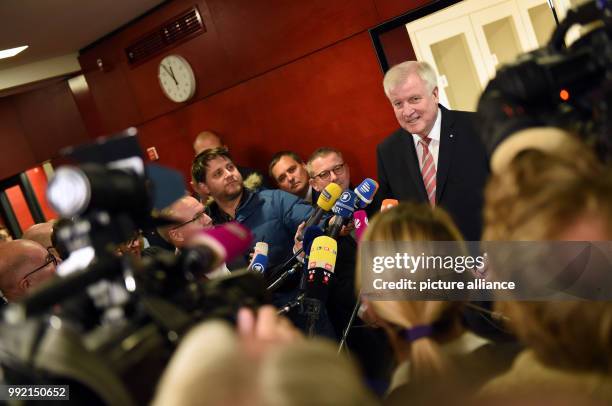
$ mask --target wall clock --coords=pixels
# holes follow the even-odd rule
[[[196,82],[194,73],[189,63],[186,59],[179,55],[174,54],[164,57],[159,64],[158,76],[160,85],[165,95],[171,100],[178,103],[184,102],[192,98],[195,93],[196,87]]]

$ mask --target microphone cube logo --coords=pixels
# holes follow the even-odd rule
[[[260,273],[263,273],[265,269],[264,265],[261,263],[254,263],[252,267],[253,271]]]
[[[346,192],[343,192],[340,198],[340,201],[345,203],[350,201],[351,199],[351,195],[348,191],[344,191]]]

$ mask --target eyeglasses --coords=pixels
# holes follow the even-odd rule
[[[198,213],[191,219],[185,222],[179,224],[172,227],[171,230],[177,229],[191,223],[199,221],[204,215],[208,215],[208,210],[205,208],[204,210]]]
[[[331,176],[331,172],[332,172],[336,175],[340,175],[344,173],[345,167],[345,163],[342,163],[335,166],[330,170],[326,170],[321,172],[313,177],[314,178],[320,178],[320,179],[325,181],[329,180]]]
[[[56,267],[58,262],[56,258],[50,251],[50,247],[46,249],[48,253],[44,264],[25,275],[23,278],[24,279],[33,274],[43,269],[52,263],[53,263]]]

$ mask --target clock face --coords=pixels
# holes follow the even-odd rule
[[[158,76],[161,88],[169,99],[177,103],[189,100],[195,94],[196,86],[195,77],[190,65],[185,58],[178,55],[169,55],[162,59],[159,66]]]

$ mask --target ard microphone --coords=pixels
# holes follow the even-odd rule
[[[354,193],[358,196],[357,204],[357,208],[363,209],[372,202],[375,195],[379,187],[378,183],[372,179],[366,178],[354,189]]]
[[[343,226],[349,222],[353,215],[356,203],[358,199],[356,194],[350,191],[344,191],[341,196],[336,202],[332,210],[335,216],[329,225],[329,236],[335,239],[339,234]]]
[[[253,266],[256,262],[256,258],[259,260],[263,267],[261,271],[263,274],[263,270],[267,267],[268,245],[266,242],[261,241],[257,242],[254,248],[253,255],[252,259],[247,268],[249,270],[253,270]],[[265,261],[265,264],[264,264],[260,261]]]
[[[324,236],[320,236],[313,241],[309,257],[305,297],[313,299],[319,299],[322,303],[326,301],[329,294],[329,288],[335,267],[337,255],[337,242],[330,237]]]
[[[363,210],[357,210],[354,214],[355,233],[356,239],[359,242],[368,225],[368,218],[367,213]]]
[[[304,229],[310,226],[317,224],[321,221],[323,214],[331,210],[333,206],[338,199],[342,193],[342,188],[337,184],[332,182],[325,187],[322,191],[317,201],[317,207],[315,211],[306,222]],[[301,241],[303,238],[303,234],[298,236],[298,240]]]
[[[397,199],[384,199],[382,202],[380,209],[380,212],[383,212],[392,208],[398,205],[399,203]]]
[[[267,254],[259,253],[254,256],[254,257],[252,262],[248,269],[248,270],[256,272],[262,274],[264,274],[268,264],[268,258]]]

